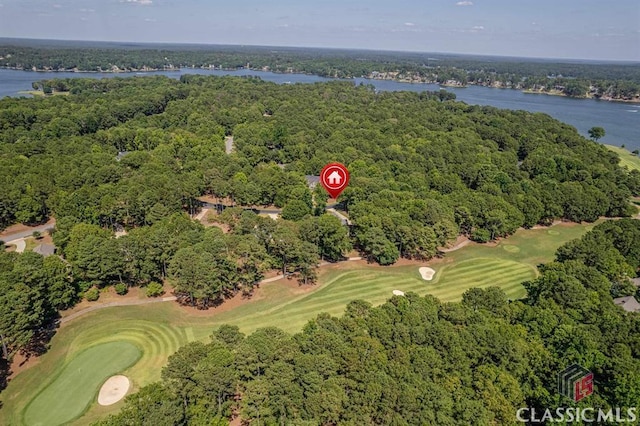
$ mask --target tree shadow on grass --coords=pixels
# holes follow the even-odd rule
[[[21,352],[27,359],[33,356],[41,356],[49,350],[51,340],[56,333],[57,329],[59,326],[59,321],[54,320],[45,327],[38,329],[35,333],[33,338],[28,345],[23,348]]]
[[[12,373],[11,369],[11,365],[8,361],[3,358],[0,358],[0,392],[4,390],[7,386],[9,377]],[[2,408],[2,401],[0,401],[0,408]]]

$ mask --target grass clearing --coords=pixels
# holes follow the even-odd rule
[[[0,424],[20,425],[47,413],[62,409],[59,403],[53,410],[38,400],[56,383],[42,379],[62,375],[67,365],[87,350],[100,344],[122,342],[135,345],[143,353],[137,363],[123,372],[131,380],[133,391],[160,378],[161,367],[165,365],[168,357],[188,341],[199,340],[206,341],[214,328],[224,323],[238,325],[245,334],[264,326],[277,326],[289,332],[299,331],[306,322],[324,311],[339,316],[350,301],[361,298],[377,305],[391,298],[393,290],[435,295],[445,302],[459,300],[466,288],[500,285],[511,299],[522,297],[525,291],[520,282],[536,276],[535,265],[552,260],[556,249],[562,244],[586,233],[594,225],[576,225],[560,224],[551,228],[521,230],[511,237],[493,245],[470,244],[448,254],[442,259],[426,263],[437,271],[432,281],[424,281],[418,271],[418,265],[383,267],[356,262],[347,262],[322,268],[318,284],[314,288],[305,290],[277,282],[263,286],[254,298],[232,309],[195,312],[179,307],[173,302],[103,309],[88,314],[63,326],[52,340],[50,351],[41,357],[37,364],[19,374],[2,394],[3,408],[0,412]],[[94,403],[101,382],[117,371],[100,377],[97,385],[74,384],[78,392],[88,395],[90,407],[86,413],[70,424],[87,424],[121,408],[123,401],[107,407]],[[99,360],[92,362],[97,371],[102,369]]]
[[[54,91],[50,94],[46,94],[42,91],[38,90],[28,90],[24,91],[19,91],[18,94],[21,95],[31,95],[35,97],[41,97],[60,96],[69,96],[71,92],[64,92]]]
[[[617,153],[620,157],[620,163],[619,163],[622,167],[626,167],[630,170],[640,170],[640,157],[636,156],[626,149],[620,147],[604,144],[608,149]]]
[[[64,366],[58,375],[53,377],[26,408],[23,419],[25,424],[32,426],[51,426],[64,424],[81,415],[95,398],[95,394],[103,383],[108,377],[125,369],[134,364],[140,357],[142,353],[138,347],[130,343],[122,341],[117,341],[94,346],[79,353]]]
[[[42,242],[32,237],[29,237],[25,238],[25,251],[32,251]]]

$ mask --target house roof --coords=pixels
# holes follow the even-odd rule
[[[44,243],[36,246],[33,250],[33,252],[37,253],[45,257],[55,254],[55,249],[57,248],[53,245],[49,244],[44,244]]]
[[[305,178],[309,187],[312,188],[313,188],[320,182],[320,178],[319,176],[309,175],[305,175]]]
[[[640,287],[640,276],[639,278],[635,278],[631,279],[632,284],[637,287]]]
[[[632,312],[640,312],[640,303],[632,296],[625,296],[627,297],[622,297],[614,299],[615,304],[622,307],[625,311]]]

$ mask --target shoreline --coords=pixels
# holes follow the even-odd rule
[[[347,77],[338,78],[310,73],[277,71],[254,68],[220,68],[198,67],[185,67],[133,69],[127,70],[102,70],[98,71],[73,69],[56,70],[36,69],[37,70],[12,67],[0,67],[0,70],[8,70],[28,72],[45,74],[49,73],[53,74],[58,73],[95,74],[121,74],[126,75],[165,72],[181,72],[184,70],[197,70],[231,72],[237,72],[245,70],[251,71],[266,72],[285,75],[288,74],[311,75],[323,78],[338,80],[354,80],[359,77]],[[469,82],[465,84],[441,83],[403,78],[387,77],[373,77],[370,75],[360,77],[365,80],[380,81],[392,81],[400,83],[419,84],[430,84],[439,86],[443,91],[447,88],[466,88],[470,86],[484,87],[490,89],[498,89],[517,90],[525,94],[535,94],[564,97],[573,99],[624,103],[629,104],[636,103],[640,103],[640,98],[628,100],[629,99],[599,98],[592,96],[577,97],[569,96],[560,92],[552,92],[527,89],[521,89],[514,87],[506,87],[491,85],[477,84],[473,82]]]
[[[520,91],[524,94],[543,95],[564,97],[566,98],[582,100],[590,100],[607,102],[630,103],[636,103],[640,104],[640,98],[636,99],[621,99],[596,97],[591,95],[589,95],[582,97],[577,97],[569,96],[561,92],[549,91],[543,91],[527,89],[523,89]]]

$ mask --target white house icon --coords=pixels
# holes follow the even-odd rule
[[[340,185],[343,179],[343,178],[338,172],[334,170],[328,177],[329,186],[330,185]]]

